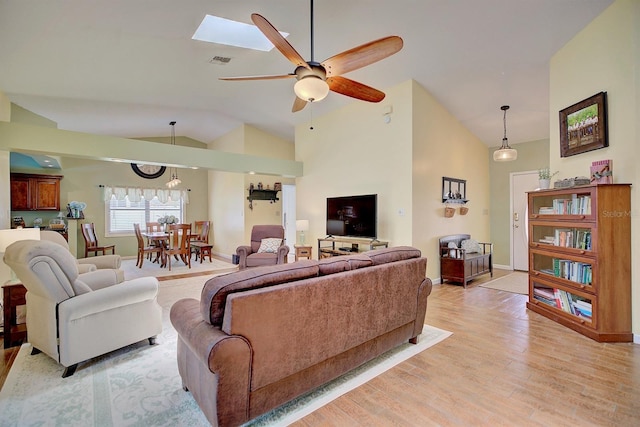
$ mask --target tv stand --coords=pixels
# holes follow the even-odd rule
[[[318,256],[320,259],[334,256],[346,255],[381,248],[387,248],[389,243],[385,241],[380,241],[376,239],[368,239],[344,237],[338,237],[329,235],[325,238],[318,238]]]

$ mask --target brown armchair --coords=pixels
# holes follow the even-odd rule
[[[236,251],[239,258],[239,268],[242,269],[249,267],[268,265],[282,264],[286,263],[289,247],[285,245],[284,236],[284,228],[280,225],[257,225],[252,228],[251,237],[251,246],[239,246]]]

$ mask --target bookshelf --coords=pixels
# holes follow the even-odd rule
[[[529,269],[529,296],[527,308],[595,340],[601,342],[632,342],[631,321],[631,223],[630,184],[598,184],[598,185],[549,190],[542,190],[528,193]]]

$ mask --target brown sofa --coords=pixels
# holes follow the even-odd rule
[[[427,261],[416,248],[396,247],[319,260],[302,260],[294,263],[248,269],[212,278],[204,286],[200,300],[182,299],[171,307],[171,321],[178,333],[177,359],[183,386],[190,391],[211,423],[220,426],[239,425],[287,402],[343,374],[404,342],[416,343],[424,323],[428,296],[432,287],[431,280],[425,277]]]

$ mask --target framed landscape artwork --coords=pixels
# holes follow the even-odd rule
[[[608,146],[607,118],[607,111],[606,92],[601,92],[584,100],[564,109],[559,112],[560,124],[560,145],[561,157],[566,157],[606,147]]]

